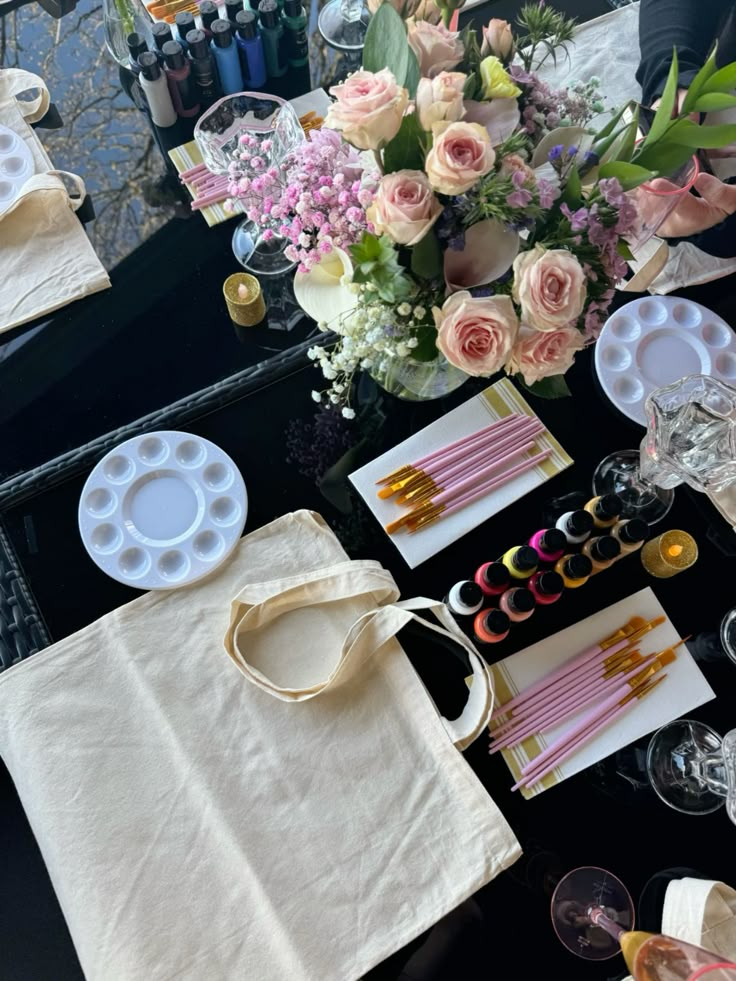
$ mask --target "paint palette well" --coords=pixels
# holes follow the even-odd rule
[[[121,444],[100,460],[86,481],[79,503],[79,527],[83,542],[92,560],[112,578],[140,589],[169,589],[191,583],[207,575],[225,560],[240,539],[247,512],[247,495],[243,479],[229,455],[205,438],[178,431],[159,431],[138,436]]]
[[[602,388],[612,403],[634,421],[646,426],[645,401],[651,391],[692,374],[707,374],[731,384],[736,383],[736,335],[728,324],[704,306],[676,296],[639,298],[620,308],[606,321],[595,348],[595,366]]]
[[[9,207],[16,198],[22,186],[34,173],[33,157],[30,150],[23,140],[10,128],[0,124],[0,213]]]

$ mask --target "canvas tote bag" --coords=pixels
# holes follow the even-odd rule
[[[0,208],[0,259],[3,271],[0,281],[0,333],[60,308],[73,300],[109,287],[110,280],[74,212],[80,207],[85,195],[85,184],[75,175],[53,170],[51,162],[30,125],[43,117],[49,106],[49,91],[40,76],[17,69],[0,70],[0,122],[12,129],[27,145],[33,156],[36,173],[25,182],[19,194],[6,209]],[[77,195],[71,198],[62,177],[70,182]],[[36,90],[37,95],[28,101],[17,96]]]
[[[492,704],[489,673],[447,611],[430,599],[401,603],[391,575],[376,562],[351,562],[320,516],[301,510],[247,535],[226,563],[207,580],[170,593],[150,593],[0,675],[0,748],[39,843],[88,980],[183,979],[215,981],[345,981],[354,980],[418,935],[513,862],[521,852],[510,828],[458,751],[484,729]],[[466,706],[457,721],[443,720],[393,635],[417,610],[432,611],[444,625],[432,628],[466,646],[475,677]]]

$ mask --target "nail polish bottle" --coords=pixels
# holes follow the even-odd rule
[[[627,520],[619,521],[611,530],[611,535],[618,540],[621,547],[620,558],[637,551],[648,537],[649,529],[648,523],[639,517]]]
[[[237,49],[232,36],[232,26],[228,20],[218,19],[212,22],[211,29],[213,36],[211,48],[216,60],[221,86],[225,95],[243,91],[243,78]]]
[[[243,0],[225,0],[224,5],[227,19],[232,25],[233,31],[235,30],[236,18],[238,13],[244,10],[244,5]]]
[[[528,545],[536,550],[541,561],[549,563],[553,563],[563,555],[567,541],[565,533],[557,528],[551,528],[549,529],[543,529],[535,533],[529,540]]]
[[[590,536],[594,524],[592,515],[587,511],[581,509],[564,513],[558,519],[555,527],[562,531],[566,536],[568,544],[579,544],[583,542]]]
[[[126,39],[129,55],[129,68],[137,77],[141,70],[138,61],[140,55],[149,50],[146,41],[140,34],[134,32],[127,35]]]
[[[185,118],[197,115],[201,108],[196,100],[196,89],[190,76],[191,70],[190,65],[183,52],[181,45],[176,41],[169,41],[164,44],[163,51],[168,85],[174,107],[179,116]]]
[[[582,546],[582,553],[590,558],[592,563],[592,575],[610,567],[620,555],[621,547],[617,539],[610,535],[590,539]]]
[[[501,595],[509,586],[511,577],[508,569],[502,562],[487,562],[480,566],[476,572],[474,579],[486,596]]]
[[[532,615],[536,606],[536,600],[534,595],[528,588],[517,587],[508,590],[501,597],[499,604],[500,609],[507,614],[512,623],[524,621]]]
[[[211,40],[212,35],[211,28],[213,21],[219,19],[219,11],[217,5],[211,0],[202,0],[199,6],[199,12],[202,23],[202,28],[208,40]]]
[[[265,59],[262,40],[258,32],[258,25],[256,17],[252,10],[243,10],[238,13],[236,19],[236,42],[239,50],[244,79],[244,85],[249,89],[259,89],[265,86],[267,77]]]
[[[485,609],[477,614],[474,621],[474,636],[477,641],[484,644],[491,644],[500,642],[508,636],[510,625],[510,618],[504,611],[496,609]]]
[[[466,617],[477,613],[481,608],[483,601],[483,593],[479,585],[472,581],[466,580],[457,583],[452,587],[445,599],[445,603],[453,614],[457,617]]]
[[[585,506],[585,510],[592,514],[595,527],[600,528],[607,528],[613,526],[617,521],[623,509],[623,503],[618,495],[612,493],[600,496],[591,499]]]
[[[535,573],[529,580],[528,584],[528,588],[535,598],[538,604],[543,605],[550,605],[554,603],[561,597],[564,590],[564,582],[561,575],[554,571],[548,570]]]
[[[193,30],[188,33],[187,38],[190,53],[192,73],[199,93],[201,104],[207,108],[221,95],[214,62],[209,43],[203,30]]]
[[[175,124],[177,120],[177,114],[173,104],[166,77],[155,52],[149,51],[143,51],[139,57],[139,65],[140,69],[139,82],[146,96],[152,122],[160,128],[167,128]]]
[[[565,588],[578,588],[586,583],[592,572],[592,562],[589,557],[581,554],[565,554],[555,565],[554,571],[561,575]]]
[[[154,22],[150,28],[154,43],[155,48],[159,62],[163,65],[164,59],[162,51],[163,45],[168,41],[172,41],[173,39],[171,28],[169,24],[164,22]]]
[[[284,0],[283,13],[283,18],[288,46],[288,56],[289,64],[293,67],[303,67],[307,65],[309,60],[308,51],[307,22],[306,12],[300,0]]]
[[[539,556],[535,549],[527,545],[510,548],[503,556],[501,560],[504,565],[508,568],[512,579],[525,579],[529,577],[536,571],[539,561]]]
[[[180,43],[186,53],[190,49],[186,40],[186,36],[190,31],[198,29],[192,13],[188,11],[180,11],[175,16],[175,25],[178,35],[175,39]]]
[[[288,68],[288,56],[286,50],[283,21],[276,0],[260,0],[258,7],[260,26],[260,31],[263,43],[268,77],[273,78],[283,77]]]

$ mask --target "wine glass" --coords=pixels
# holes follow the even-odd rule
[[[700,166],[697,156],[693,156],[669,177],[659,177],[628,192],[629,198],[633,200],[637,210],[636,228],[627,236],[627,241],[634,254],[654,235],[693,187],[700,172]]]
[[[605,960],[622,952],[635,981],[697,981],[704,976],[709,981],[736,981],[736,964],[726,961],[716,954],[675,938],[634,930],[634,907],[630,894],[622,882],[610,872],[596,867],[582,867],[569,872],[559,883],[552,897],[551,914],[553,925],[559,939],[573,953],[587,960]]]
[[[363,47],[370,16],[368,9],[364,5],[364,0],[328,0],[319,13],[318,28],[322,37],[329,46],[343,54],[343,74],[347,74],[360,68]]]
[[[227,174],[236,154],[241,150],[241,136],[254,139],[258,155],[263,161],[263,170],[280,165],[289,153],[306,139],[295,110],[289,103],[277,96],[253,92],[244,92],[222,98],[200,117],[195,127],[194,136],[205,164],[212,173]],[[281,222],[256,222],[245,218],[236,228],[232,240],[233,252],[240,263],[250,272],[258,276],[276,276],[285,273],[296,264],[283,254],[288,241],[276,231]]]
[[[697,815],[711,813],[725,804],[729,818],[736,824],[736,729],[729,731],[723,739],[709,726],[695,720],[677,720],[663,727],[652,737],[647,754],[647,771],[652,787],[661,799],[672,808],[683,813]]]
[[[593,487],[595,495],[616,492],[624,503],[624,517],[641,517],[650,524],[656,523],[668,513],[674,498],[673,488],[684,482],[694,489],[705,493],[720,512],[732,525],[736,523],[736,388],[707,375],[695,374],[655,390],[646,399],[647,432],[639,450],[623,450],[609,455],[595,468]]]

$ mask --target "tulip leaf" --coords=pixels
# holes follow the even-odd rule
[[[624,190],[630,190],[650,180],[658,174],[639,165],[623,161],[611,161],[601,166],[599,170],[599,178],[617,178]]]
[[[686,95],[681,107],[681,114],[686,115],[693,111],[701,93],[705,91],[705,86],[716,71],[716,45],[711,52],[710,56],[696,75],[689,87]]]
[[[366,33],[363,52],[363,67],[366,71],[377,72],[384,68],[388,68],[392,72],[400,86],[405,86],[409,64],[408,47],[405,24],[390,2],[383,2],[371,19]]]
[[[718,111],[731,108],[736,106],[736,96],[723,93],[708,93],[700,95],[693,108],[697,112],[701,112]]]
[[[404,117],[397,135],[387,144],[383,152],[383,163],[385,172],[390,173],[404,169],[422,170],[424,166],[423,133],[416,113]]]
[[[714,72],[703,86],[702,91],[704,93],[723,92],[727,93],[732,91],[736,86],[736,62],[733,62]]]
[[[411,270],[418,277],[425,280],[431,280],[440,277],[443,269],[442,262],[442,253],[434,231],[430,229],[420,241],[412,248],[411,257]]]
[[[594,146],[598,145],[599,141],[604,139],[612,134],[617,127],[625,112],[633,105],[630,100],[622,106],[611,118],[607,124],[599,131],[595,133],[595,141]]]
[[[645,147],[636,153],[632,159],[634,163],[649,170],[654,171],[663,176],[673,175],[692,158],[692,148],[664,141],[649,147]]]
[[[720,148],[736,141],[736,124],[729,124],[709,126],[699,125],[687,119],[680,119],[667,134],[667,142],[698,149]]]
[[[580,207],[582,203],[582,187],[580,175],[573,163],[567,177],[562,197],[565,203],[571,208],[576,209]]]
[[[671,122],[677,94],[679,68],[678,64],[677,51],[673,47],[673,55],[670,69],[661,100],[651,125],[650,130],[645,140],[645,146],[654,144],[662,137]]]

